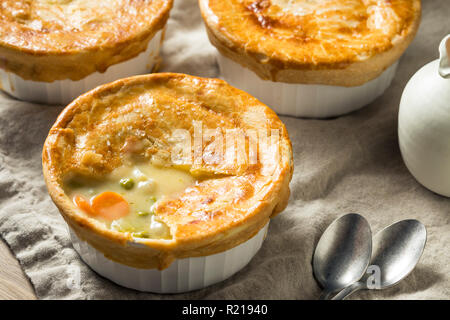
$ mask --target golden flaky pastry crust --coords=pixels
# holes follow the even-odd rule
[[[399,58],[412,40],[419,26],[421,10],[420,0],[228,0],[199,0],[202,13],[210,40],[222,54],[255,72],[261,79],[290,83],[321,84],[344,86],[358,86],[377,77]]]
[[[200,78],[181,74],[162,73],[128,78],[101,86],[79,97],[63,111],[50,131],[43,148],[43,171],[50,195],[67,222],[79,236],[114,261],[139,268],[166,268],[174,259],[209,255],[229,249],[251,238],[276,214],[286,207],[289,196],[289,185],[293,170],[291,143],[284,125],[273,111],[253,97],[217,79]],[[200,122],[203,129],[221,130],[226,135],[226,129],[239,129],[248,134],[254,130],[279,138],[279,149],[257,145],[259,154],[256,162],[244,157],[237,161],[195,161],[178,167],[204,178],[174,198],[163,201],[156,208],[156,216],[168,225],[172,236],[172,240],[141,240],[142,245],[132,245],[133,238],[128,234],[110,230],[75,207],[63,189],[64,181],[68,175],[75,174],[100,177],[121,165],[124,158],[124,147],[127,143],[139,140],[142,148],[136,152],[155,165],[173,165],[172,159],[174,130],[181,129],[191,133]],[[204,140],[200,147],[204,155],[216,154],[209,151],[211,141]],[[247,136],[244,145],[249,150],[250,141]]]
[[[146,49],[148,43],[157,31],[162,29],[168,18],[174,0],[14,0],[3,0],[0,4],[0,68],[14,73],[27,80],[50,82],[64,79],[79,80],[96,71],[103,72],[110,66],[134,57]]]

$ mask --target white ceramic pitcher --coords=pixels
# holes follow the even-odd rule
[[[450,35],[447,35],[442,41],[439,48],[440,58],[425,65],[411,78],[404,90],[400,104],[398,134],[401,152],[406,165],[415,178],[423,185],[429,189],[439,194],[450,197],[450,59]]]

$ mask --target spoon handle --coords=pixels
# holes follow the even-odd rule
[[[319,298],[319,300],[330,300],[332,295],[335,291],[333,289],[333,291],[328,289],[324,289],[321,294]]]
[[[340,291],[337,295],[332,298],[332,300],[342,300],[346,298],[355,292],[359,290],[364,289],[366,288],[366,284],[362,282],[356,282]]]

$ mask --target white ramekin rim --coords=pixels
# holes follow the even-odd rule
[[[0,89],[17,99],[32,102],[56,105],[66,105],[82,94],[100,85],[119,79],[150,72],[160,63],[159,53],[164,33],[164,29],[157,31],[149,42],[145,51],[130,59],[110,66],[105,72],[95,72],[82,79],[77,81],[73,81],[69,79],[50,82],[42,82],[30,80],[25,80],[13,73],[0,68]]]
[[[269,81],[260,79],[254,72],[249,69],[244,67],[219,53],[218,58],[219,67],[221,72],[222,78],[230,84],[252,95],[273,109],[277,114],[290,116],[310,118],[326,118],[344,115],[357,110],[369,104],[382,94],[390,85],[394,77],[398,63],[398,61],[389,67],[378,77],[360,86],[352,87],[345,87],[326,85],[304,84],[295,84]]]
[[[256,254],[260,249],[267,234],[269,223],[267,223],[255,236],[243,243],[231,249],[212,255],[200,257],[194,257],[176,260],[167,268],[163,270],[151,269],[139,269],[127,266],[113,261],[107,258],[99,251],[94,248],[86,242],[80,239],[69,227],[69,231],[74,249],[77,251],[83,261],[98,274],[108,279],[121,286],[140,291],[158,293],[181,293],[201,289],[225,280],[244,268]]]

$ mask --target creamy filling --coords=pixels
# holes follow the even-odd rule
[[[77,176],[70,179],[65,184],[65,190],[76,206],[92,217],[103,223],[110,229],[126,233],[131,233],[134,238],[171,239],[169,228],[155,216],[155,210],[156,204],[168,197],[173,197],[195,183],[194,177],[184,171],[173,168],[159,167],[146,163],[121,166],[99,181]]]

